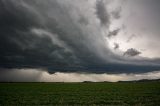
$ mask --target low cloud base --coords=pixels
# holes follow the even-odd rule
[[[48,71],[41,69],[1,69],[0,74],[0,81],[3,82],[81,82],[86,81],[99,82],[108,81],[110,82],[125,81],[139,80],[144,79],[159,79],[160,77],[160,71],[156,71],[145,73],[134,74],[132,73],[128,74],[124,73],[120,74],[109,74],[105,73],[101,74],[89,73],[72,73],[56,72],[53,74],[48,73]]]

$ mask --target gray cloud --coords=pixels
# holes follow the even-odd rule
[[[130,56],[136,56],[142,53],[137,50],[133,48],[131,48],[129,49],[125,52],[124,53],[124,57],[125,55]]]
[[[156,60],[151,61],[148,59],[142,59],[138,60],[132,59],[114,54],[110,49],[104,32],[109,32],[109,27],[111,23],[110,15],[103,0],[96,0],[96,2],[89,0],[90,1],[83,0],[79,1],[79,0],[39,0],[38,1],[34,0],[30,1],[22,0],[1,0],[0,3],[0,43],[0,68],[46,68],[50,73],[58,71],[64,71],[62,72],[70,71],[74,72],[76,71],[93,72],[97,73],[101,72],[105,72],[119,71],[118,68],[121,67],[126,67],[121,71],[127,72],[127,70],[135,72],[138,70],[136,64],[140,63],[140,65],[153,65],[159,65],[160,61]],[[116,36],[120,29],[116,29],[118,30],[110,31],[109,37]],[[154,69],[153,67],[148,70],[142,68],[146,71],[151,71]],[[131,64],[132,69],[129,68],[128,64]],[[108,27],[103,28],[104,25]],[[114,47],[118,48],[118,45]],[[157,69],[160,67],[156,67],[156,71]]]
[[[96,9],[97,17],[99,18],[102,25],[109,26],[110,22],[110,16],[105,6],[105,4],[103,0],[96,0]]]
[[[79,65],[79,66],[90,63],[93,64],[97,64],[96,60],[101,60],[97,54],[91,50],[96,49],[97,43],[99,46],[99,42],[101,42],[102,38],[101,36],[97,38],[96,44],[92,42],[92,38],[97,36],[89,34],[91,30],[95,30],[95,29],[91,28],[85,31],[82,25],[82,18],[79,25],[79,18],[76,16],[79,16],[80,12],[78,9],[81,5],[76,8],[72,6],[72,4],[68,4],[62,5],[62,3],[55,1],[46,1],[45,3],[42,1],[35,2],[27,1],[16,2],[10,1],[1,1],[1,5],[5,7],[0,10],[4,12],[1,16],[2,27],[1,30],[1,45],[1,67],[19,67],[23,66],[34,67],[51,67],[52,65],[56,66],[70,67]],[[95,33],[95,34],[102,35],[97,31]],[[75,14],[72,10],[78,11]],[[83,24],[85,19],[82,15],[83,19]],[[70,7],[66,6],[71,5]],[[23,58],[16,58],[21,57]],[[45,9],[42,8],[47,8]]]
[[[108,35],[109,39],[111,37],[117,36],[116,35],[119,33],[120,29],[115,29],[117,30],[110,31]]]

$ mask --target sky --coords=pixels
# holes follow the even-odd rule
[[[160,36],[160,12],[159,14],[160,6],[160,0],[90,0],[15,0],[1,0],[0,3],[0,81],[31,82],[63,82],[102,81],[109,81],[114,82],[122,80],[158,79],[160,78],[160,42],[159,44]]]

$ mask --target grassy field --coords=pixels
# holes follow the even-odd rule
[[[29,106],[34,105],[39,106],[39,105],[66,106],[98,106],[160,106],[160,82],[145,82],[131,83],[127,82],[119,83],[109,83],[105,82],[107,83],[0,83],[0,106],[3,105],[13,106],[22,105],[27,105]]]

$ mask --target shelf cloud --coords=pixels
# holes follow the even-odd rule
[[[128,73],[146,73],[160,70],[160,60],[157,53],[160,53],[158,40],[160,39],[159,35],[158,22],[155,22],[159,16],[157,11],[158,3],[154,3],[148,8],[148,2],[141,0],[141,4],[137,1],[132,2],[121,0],[120,1],[100,0],[37,0],[28,1],[24,0],[0,0],[0,67],[0,71],[6,75],[6,78],[2,76],[1,80],[11,79],[5,74],[14,75],[16,68],[16,73],[26,72],[30,78],[31,81],[37,81],[37,78],[40,78],[41,74],[52,78],[58,77],[57,82],[62,78],[58,75],[63,75],[65,76],[70,75],[74,78],[81,79],[77,81],[80,81],[84,78],[86,81],[89,76],[89,80],[100,81],[95,79],[95,78],[103,76],[113,76],[120,77],[131,76],[127,79],[132,79],[132,75]],[[143,8],[147,10],[150,8],[148,12],[153,17],[144,19],[143,21],[139,21],[138,12],[141,12],[146,17],[145,11],[133,11],[127,8],[132,4],[138,6],[133,8]],[[126,28],[121,30],[122,21]],[[46,69],[46,71],[38,71],[33,69]],[[129,36],[133,33],[140,36]],[[104,73],[111,73],[114,75],[102,74]],[[150,33],[149,33],[144,29],[149,29]],[[47,73],[59,73],[52,75]],[[81,74],[79,73],[92,73],[90,74]],[[110,44],[113,42],[113,48]],[[10,70],[5,73],[4,70]],[[113,74],[118,72],[117,76]],[[32,77],[31,71],[34,72]],[[155,44],[151,41],[157,42]],[[147,51],[140,51],[144,49]],[[140,32],[139,29],[143,29]],[[151,39],[151,33],[153,34]],[[129,49],[131,48],[137,48],[135,49]],[[126,73],[123,75],[120,73]],[[148,25],[152,25],[150,26],[146,27]]]

